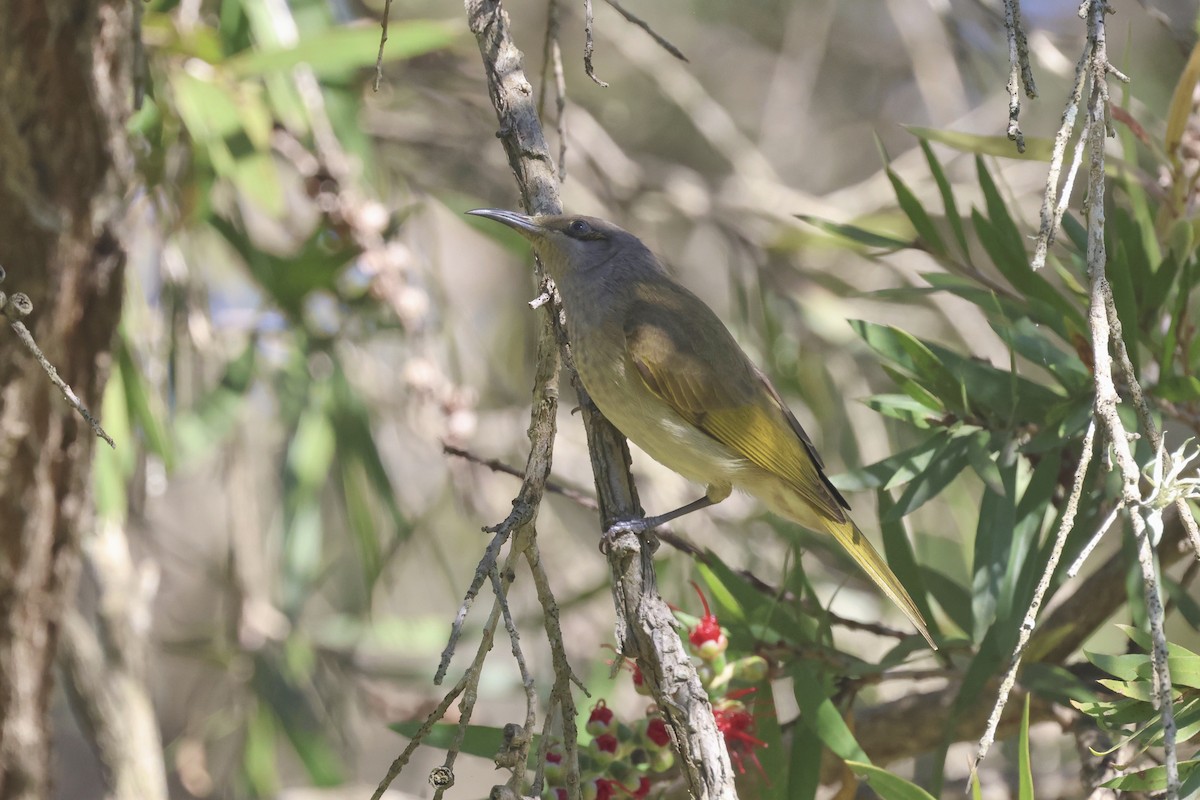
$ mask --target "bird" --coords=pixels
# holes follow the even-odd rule
[[[466,212],[505,225],[526,239],[555,283],[563,303],[572,356],[583,386],[599,410],[622,434],[660,464],[707,488],[700,499],[662,515],[615,523],[617,531],[643,532],[683,515],[724,501],[735,488],[760,499],[773,513],[813,531],[832,536],[917,629],[934,650],[938,649],[914,600],[849,514],[850,505],[829,480],[815,446],[766,374],[747,355],[715,312],[701,299],[671,277],[662,263],[638,237],[607,220],[579,215],[530,215],[489,207]]]

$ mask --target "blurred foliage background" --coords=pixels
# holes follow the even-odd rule
[[[416,0],[394,5],[378,91],[372,89],[382,3],[345,0],[152,0],[144,5],[145,100],[130,129],[145,183],[131,200],[129,293],[102,419],[120,449],[97,451],[94,491],[102,525],[126,530],[137,554],[148,604],[149,672],[175,797],[362,797],[404,743],[386,725],[422,717],[440,696],[429,679],[484,542],[479,529],[506,516],[517,481],[442,451],[445,443],[519,467],[526,458],[533,292],[527,248],[459,212],[517,203],[472,39],[457,5]],[[1031,150],[1020,160],[1005,140],[1007,54],[1000,5],[962,0],[674,2],[628,4],[691,59],[679,62],[603,3],[596,4],[596,85],[583,75],[581,8],[560,6],[566,87],[566,208],[609,218],[640,235],[727,323],[788,399],[869,531],[941,630],[948,662],[917,653],[916,642],[807,621],[818,608],[903,629],[903,621],[835,549],[779,522],[742,496],[674,526],[718,559],[805,598],[805,615],[747,591],[730,568],[707,572],[708,588],[736,646],[783,642],[774,715],[760,716],[773,783],[743,795],[790,797],[786,737],[795,738],[785,681],[813,680],[844,712],[950,686],[972,699],[1002,670],[1046,549],[1091,403],[1079,221],[1071,218],[1044,274],[1026,271],[1052,137],[1084,37],[1072,3],[1024,3],[1040,96],[1022,115]],[[1195,172],[1163,144],[1172,96],[1196,38],[1193,3],[1115,3],[1108,52],[1134,83],[1117,99],[1126,116],[1116,138],[1110,257],[1126,339],[1158,402],[1171,446],[1200,431],[1199,339],[1195,336]],[[596,696],[634,716],[639,704],[626,677],[608,678],[612,612],[594,512],[551,495],[540,518],[541,546],[562,607],[572,662]],[[1054,721],[1033,727],[1038,797],[1077,797],[1083,792],[1074,740]],[[59,796],[103,797],[99,771],[64,702],[59,706]],[[498,726],[524,715],[516,665],[497,651],[486,669],[476,724]],[[971,742],[884,766],[923,785],[962,792]],[[1171,571],[1168,635],[1183,648],[1200,646],[1194,563]],[[634,468],[645,509],[656,513],[693,498],[697,489],[635,451]],[[592,486],[585,439],[564,404],[554,479],[586,492]],[[542,74],[546,3],[506,2],[531,78]],[[694,612],[694,560],[664,547],[660,590],[669,601]],[[519,582],[511,595],[538,675],[550,680],[533,591]],[[1027,683],[1047,700],[1104,703],[1084,677],[1061,670]],[[980,771],[983,797],[1017,796],[1017,751],[1006,745]],[[1106,512],[1106,476],[1095,469],[1068,563]],[[394,788],[404,796],[428,796],[425,776],[441,755],[426,749]],[[492,764],[479,759],[458,764],[461,797],[485,795]],[[1086,638],[1089,651],[1124,653],[1126,634],[1106,623]],[[1141,623],[1140,585],[1133,579],[1109,589],[1131,599],[1122,619]],[[1116,533],[1100,544],[1095,563],[1130,546]],[[919,681],[879,678],[905,660]],[[1059,579],[1055,594],[1068,597],[1080,583]]]

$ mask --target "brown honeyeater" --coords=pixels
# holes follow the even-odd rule
[[[812,442],[768,378],[743,351],[721,320],[702,300],[671,278],[655,255],[635,236],[608,221],[584,216],[529,216],[505,210],[480,209],[468,213],[501,222],[527,238],[560,291],[576,368],[589,395],[606,418],[631,441],[663,465],[707,487],[704,498],[675,511],[624,526],[643,531],[685,513],[725,500],[735,487],[760,499],[773,513],[836,539],[878,586],[901,609],[933,648],[937,649],[918,607],[881,556],[848,515],[849,505],[828,479]]]

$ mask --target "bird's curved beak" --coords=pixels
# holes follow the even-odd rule
[[[532,217],[516,212],[500,209],[476,209],[465,212],[468,214],[481,217],[499,222],[515,230],[526,238],[534,238],[543,232],[541,227]]]

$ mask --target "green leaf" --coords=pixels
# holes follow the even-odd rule
[[[974,627],[973,623],[971,597],[967,589],[943,573],[925,565],[922,570],[924,584],[942,609],[958,628],[969,635]]]
[[[942,239],[925,208],[903,181],[889,166],[886,170],[887,176],[892,185],[898,203],[911,222],[918,235],[918,240],[921,245],[935,255],[946,255],[947,251]]]
[[[875,232],[854,225],[837,223],[819,218],[811,215],[797,214],[796,217],[840,239],[872,248],[879,248],[889,251],[893,251],[912,247],[915,242]]]
[[[820,782],[821,757],[823,750],[822,743],[815,730],[808,725],[793,725],[792,730],[792,740],[791,755],[787,772],[788,778],[787,791],[784,797],[788,800],[811,800],[815,798]]]
[[[1007,609],[1002,608],[1001,601],[1009,570],[1007,559],[1011,548],[1015,524],[1015,508],[1011,498],[985,487],[980,504],[979,518],[975,540],[973,575],[973,616],[975,624],[974,637],[978,640],[996,621],[1005,619]]]
[[[959,437],[950,440],[942,450],[935,455],[928,467],[911,481],[893,507],[888,510],[886,514],[881,514],[881,523],[890,523],[898,520],[912,512],[937,495],[969,464],[969,438]]]
[[[697,568],[709,593],[709,599],[721,622],[729,631],[732,645],[751,651],[761,641],[779,640],[791,642],[806,643],[818,641],[818,623],[808,615],[796,614],[789,605],[756,589],[743,577],[732,570],[713,554],[706,564],[699,564]]]
[[[892,505],[891,493],[881,490],[876,492],[881,521],[881,528],[886,559],[893,572],[908,591],[925,618],[936,640],[940,632],[929,604],[921,570],[917,563],[915,554],[903,523],[899,518],[887,521]]]
[[[259,704],[253,713],[249,715],[245,730],[242,757],[243,773],[253,796],[262,798],[273,797],[278,794],[280,781],[276,763],[276,719],[266,704]]]
[[[341,760],[328,736],[320,702],[313,689],[300,678],[290,675],[282,662],[277,649],[265,648],[255,655],[252,682],[256,695],[267,704],[278,721],[280,730],[285,734],[313,784],[322,787],[338,785],[344,781]]]
[[[1200,602],[1183,586],[1169,576],[1164,575],[1160,578],[1170,599],[1175,605],[1176,609],[1193,629],[1200,630]]]
[[[1029,743],[1030,705],[1031,696],[1026,694],[1019,733],[1018,754],[1018,800],[1034,800],[1034,790],[1030,759]]]
[[[1005,136],[988,136],[916,126],[905,126],[907,130],[922,139],[938,142],[961,152],[1009,158],[1017,160],[1042,161],[1050,161],[1053,151],[1053,140],[1041,137],[1025,137],[1026,148],[1023,153],[1019,152],[1014,143]]]
[[[848,760],[847,764],[859,778],[866,781],[882,800],[936,800],[933,796],[916,785],[885,770],[866,763]]]
[[[929,395],[928,399],[922,400],[914,399],[910,394],[880,394],[863,399],[863,404],[884,416],[900,420],[920,429],[930,429],[938,420],[937,406],[930,406],[927,401],[931,400],[936,403],[936,399]]]
[[[1017,288],[1022,288],[1019,283],[1028,281],[1028,277],[1034,274],[1029,268],[1029,261],[1024,241],[1019,229],[1010,214],[1006,203],[1002,197],[982,157],[976,156],[975,163],[979,184],[985,200],[988,221],[1001,249],[1008,258],[994,259],[997,267]]]
[[[1139,677],[1138,666],[1149,663],[1149,656],[1142,654],[1135,654],[1113,655],[1093,652],[1085,649],[1083,654],[1091,663],[1100,669],[1122,680],[1129,681],[1135,680]]]
[[[992,321],[990,326],[1024,358],[1044,369],[1056,378],[1069,394],[1076,394],[1087,390],[1091,383],[1091,374],[1074,352],[1069,353],[1054,345],[1036,324],[1026,318],[1016,320],[1006,323]]]
[[[834,753],[845,760],[871,764],[870,759],[856,740],[839,711],[831,701],[824,687],[824,678],[814,664],[798,660],[790,671],[796,698],[801,710],[801,723],[815,732],[822,742]]]
[[[375,65],[380,39],[380,29],[372,25],[361,27],[333,27],[319,34],[307,37],[293,47],[249,50],[227,59],[222,66],[238,77],[243,78],[292,69],[301,64],[309,66],[319,77],[340,76],[349,71]],[[429,20],[392,20],[382,58],[387,62],[407,59],[448,47],[459,36],[459,26],[448,22]]]
[[[1118,777],[1105,782],[1102,787],[1133,793],[1161,792],[1167,788],[1166,766],[1160,765]],[[1191,797],[1200,790],[1200,759],[1178,762],[1181,785],[1180,797]]]
[[[1093,702],[1098,699],[1090,684],[1072,672],[1058,665],[1039,662],[1029,662],[1022,667],[1020,678],[1021,685],[1043,697],[1065,705],[1072,700],[1083,702]]]
[[[921,138],[919,142],[928,164],[931,173],[938,187],[943,201],[944,213],[951,227],[963,257],[969,264],[970,258],[970,250],[966,240],[964,228],[961,216],[958,210],[953,191],[940,163],[934,154],[929,143],[925,138]]]
[[[878,325],[860,320],[852,320],[851,325],[873,350],[897,364],[910,374],[915,381],[939,399],[946,408],[961,415],[967,415],[967,403],[966,390],[961,379],[946,367],[931,348],[910,334],[895,327]]]
[[[867,466],[830,476],[831,483],[840,490],[849,492],[880,488],[891,489],[902,485],[925,472],[952,439],[952,433],[946,430],[940,430],[916,446]]]
[[[226,84],[218,78],[205,79],[180,70],[171,72],[171,83],[180,116],[192,137],[204,148],[216,173],[232,182],[240,192],[257,203],[268,215],[279,216],[283,211],[283,191],[270,148],[270,138],[273,126],[272,117],[257,87],[246,84]]]

